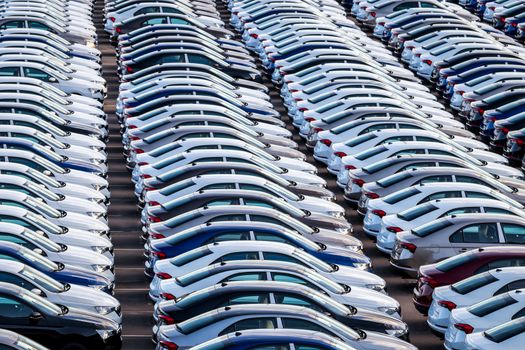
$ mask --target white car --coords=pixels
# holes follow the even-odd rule
[[[479,302],[466,307],[453,309],[450,316],[450,322],[445,334],[445,348],[449,349],[466,350],[466,340],[468,334],[484,332],[489,329],[524,316],[525,310],[525,289],[516,289]]]
[[[381,221],[381,226],[378,233],[376,234],[377,238],[376,246],[381,252],[389,254],[393,248],[397,232],[406,231],[437,219],[444,216],[467,213],[498,213],[515,215],[525,217],[525,213],[523,209],[518,208],[500,200],[476,198],[444,198],[423,203],[398,213],[384,216]]]
[[[505,267],[487,271],[473,276],[449,286],[435,288],[432,296],[433,300],[428,313],[427,324],[435,331],[444,335],[450,323],[450,319],[451,311],[457,308],[469,306],[476,303],[487,299],[498,294],[525,287],[523,280],[523,275],[525,271],[525,267]]]
[[[503,348],[510,349],[519,349],[525,341],[525,317],[520,317],[516,319],[482,332],[475,333],[467,335],[466,344],[466,350],[473,350],[482,349],[487,350],[499,350]]]
[[[365,216],[363,222],[363,229],[367,234],[375,236],[380,231],[382,218],[387,215],[398,213],[423,203],[438,199],[449,198],[477,198],[494,199],[506,202],[518,208],[523,208],[521,204],[495,190],[491,189],[484,185],[464,183],[457,183],[452,187],[447,183],[429,183],[412,186],[391,194],[382,198],[375,199],[364,196],[360,198],[358,211]]]
[[[350,270],[346,269],[338,270],[330,267],[330,265],[306,266],[286,261],[264,260],[255,262],[248,260],[231,260],[207,266],[180,276],[172,276],[168,273],[163,272],[155,275],[150,285],[149,295],[152,300],[169,299],[171,295],[177,297],[191,293],[225,281],[234,281],[243,276],[248,280],[259,280],[261,272],[265,274],[269,280],[284,280],[301,284],[307,281],[329,294],[334,298],[338,299],[337,295],[345,295],[344,289],[348,290],[347,286],[353,286],[365,288],[384,293],[385,281],[380,277],[370,272],[354,269]],[[395,313],[395,310],[387,310],[389,314]]]

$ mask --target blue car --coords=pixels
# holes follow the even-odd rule
[[[289,344],[293,344],[295,349],[337,350],[355,350],[354,348],[327,334],[315,331],[296,329],[250,329],[228,334],[204,343],[192,348],[194,350],[235,350],[264,349],[281,349],[284,343],[287,349]],[[164,347],[175,345],[174,343],[167,344],[163,342]]]
[[[184,230],[166,238],[154,240],[150,239],[146,244],[146,253],[152,266],[158,256],[162,256],[166,258],[174,257],[188,251],[214,242],[225,241],[248,240],[256,240],[286,243],[299,248],[325,262],[339,265],[355,267],[362,266],[365,264],[370,265],[370,259],[365,255],[347,250],[349,249],[328,247],[321,243],[317,243],[291,231],[282,230],[280,231],[273,228],[252,230],[241,225],[237,222],[231,222],[231,225],[221,225],[217,228],[213,225],[202,225]]]
[[[43,273],[62,283],[75,284],[93,287],[112,294],[113,288],[112,283],[105,277],[96,275],[91,271],[77,267],[66,266],[59,262],[54,262],[39,254],[33,251],[15,243],[4,241],[0,241],[0,259],[6,259],[20,262],[38,270]]]
[[[87,162],[76,161],[60,155],[52,150],[43,147],[28,139],[5,137],[0,137],[0,147],[28,151],[42,157],[63,168],[71,169],[100,174],[100,169],[96,166]]]
[[[514,36],[517,32],[518,25],[525,22],[525,10],[524,12],[513,17],[507,18],[506,17],[504,27],[503,29],[505,33],[506,34],[510,36]]]
[[[492,124],[495,120],[490,121],[489,119],[484,117],[485,110],[486,111],[497,109],[517,100],[525,99],[525,89],[518,89],[514,90],[510,90],[500,93],[494,95],[479,101],[473,103],[469,114],[467,117],[467,125],[472,131],[476,132],[480,127],[483,132],[481,136],[484,141],[487,141],[492,135],[494,128]]]

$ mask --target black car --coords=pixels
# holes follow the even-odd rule
[[[517,130],[525,128],[525,112],[523,112],[505,119],[499,120],[495,122],[495,126],[494,133],[491,138],[490,145],[492,149],[501,153],[507,142],[508,132]]]
[[[83,310],[70,308],[53,303],[23,288],[7,283],[0,282],[0,328],[11,330],[27,337],[53,350],[86,350],[91,349],[106,350],[121,349],[121,330],[118,324],[103,316]]]
[[[217,308],[241,304],[277,304],[302,306],[329,315],[341,323],[353,328],[393,335],[408,340],[408,327],[404,322],[382,313],[343,305],[329,298],[323,294],[307,286],[293,283],[268,281],[250,281],[248,282],[226,282],[191,293],[175,300],[166,300],[159,303],[154,315],[158,325],[177,323]]]

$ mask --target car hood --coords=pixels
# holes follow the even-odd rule
[[[381,334],[372,332],[367,332],[366,338],[359,343],[360,349],[365,350],[375,350],[379,349],[386,350],[417,350],[416,347],[404,341],[391,336]]]
[[[82,305],[95,307],[96,306],[107,306],[116,307],[120,305],[117,299],[106,293],[89,287],[71,284],[70,289],[64,292],[56,294],[59,300],[62,300],[67,306],[67,302],[76,303]],[[61,303],[57,301],[57,303]]]
[[[83,327],[99,329],[107,329],[116,330],[120,327],[116,323],[105,317],[89,311],[76,308],[69,308],[69,312],[61,317],[70,322],[80,323]]]

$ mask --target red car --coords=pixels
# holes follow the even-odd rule
[[[432,294],[435,288],[440,286],[449,285],[481,272],[487,271],[494,268],[513,266],[525,266],[525,246],[502,246],[500,247],[487,247],[469,251],[444,260],[437,263],[421,266],[418,273],[418,278],[416,286],[414,290],[413,302],[417,310],[426,316],[432,300]]]

